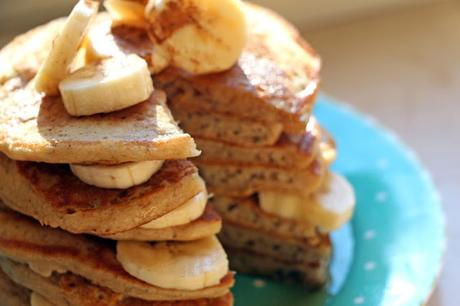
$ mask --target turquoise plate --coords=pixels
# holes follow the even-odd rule
[[[333,235],[335,251],[331,267],[332,283],[321,292],[311,293],[300,287],[285,285],[255,277],[239,275],[234,292],[237,306],[349,306],[356,305],[379,306],[419,306],[425,303],[434,286],[440,270],[446,242],[444,219],[438,194],[427,172],[418,161],[413,152],[406,147],[391,133],[380,126],[374,121],[324,96],[320,96],[315,112],[320,121],[334,136],[338,142],[339,157],[333,169],[347,176],[356,190],[357,204],[355,215],[351,222]]]

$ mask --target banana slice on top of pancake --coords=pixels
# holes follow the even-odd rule
[[[286,194],[275,192],[259,192],[259,198],[261,209],[267,212],[284,218],[302,221],[306,221],[317,226],[322,230],[326,232],[334,231],[349,221],[353,213],[356,201],[353,189],[349,182],[343,177],[337,174],[330,174],[325,190],[320,191],[309,199],[292,194]]]
[[[87,184],[102,188],[112,189],[125,189],[142,184],[149,180],[162,166],[164,161],[146,161],[142,162],[137,162],[114,165],[70,165],[72,172],[81,180]]]
[[[223,0],[219,1],[211,0],[149,0],[145,10],[145,15],[149,23],[150,31],[157,41],[153,55],[152,62],[166,63],[194,74],[204,74],[225,71],[235,64],[240,56],[246,43],[247,37],[246,20],[242,0]]]
[[[113,20],[113,21],[131,25],[133,26],[146,27],[146,24],[144,16],[145,5],[146,5],[148,0],[107,0],[104,2],[104,6],[109,13]]]
[[[155,243],[124,241],[117,242],[117,258],[127,273],[147,283],[163,288],[182,290],[197,290],[213,286],[219,284],[220,280],[228,273],[229,265],[226,254],[222,246],[215,236],[214,236],[191,242],[163,242]]]
[[[139,0],[106,0],[105,5],[115,23],[123,23],[129,25],[142,25],[149,33],[153,40],[153,50],[150,64],[152,72],[158,73],[170,65],[194,74],[205,74],[225,71],[237,62],[246,44],[247,38],[247,23],[243,5],[241,0],[151,0],[145,5],[147,1]],[[107,46],[103,47],[98,37],[105,38],[96,31],[89,38],[89,49],[95,55],[107,53]],[[144,15],[140,16],[140,6],[144,7]],[[110,53],[117,53],[116,45]],[[98,50],[105,50],[99,53]]]
[[[208,195],[206,191],[202,191],[189,200],[178,208],[161,217],[141,226],[141,228],[148,229],[159,229],[176,226],[187,224],[199,218],[203,213],[205,209],[208,199]]]
[[[76,55],[88,28],[92,20],[96,16],[99,5],[99,1],[80,0],[73,9],[60,32],[53,42],[53,45],[48,56],[40,68],[35,79],[35,87],[37,91],[50,95],[58,95],[58,84],[67,75],[70,66]]]
[[[136,55],[132,54],[125,56],[121,56],[105,59],[99,62],[90,64],[72,73],[59,83],[59,87],[64,105],[69,114],[75,116],[85,116],[100,113],[107,113],[123,109],[147,100],[153,91],[153,84],[147,64],[143,59]]]

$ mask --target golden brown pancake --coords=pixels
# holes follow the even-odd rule
[[[232,269],[241,273],[249,275],[261,276],[296,285],[303,285],[312,290],[318,290],[325,286],[329,280],[328,267],[329,255],[323,256],[320,254],[317,259],[310,262],[291,262],[287,260],[282,260],[278,258],[270,256],[264,253],[260,253],[245,249],[233,248],[227,245],[226,251],[229,256],[230,265]],[[307,249],[301,251],[310,254],[314,251]],[[270,246],[275,248],[277,244]],[[257,238],[258,236],[252,237]]]
[[[249,147],[257,147],[262,148],[266,146],[274,145],[280,137],[283,127],[281,123],[275,123],[268,125],[262,122],[258,122],[253,120],[249,120],[227,115],[207,112],[196,112],[187,110],[180,107],[175,108],[174,105],[170,105],[174,114],[174,118],[179,122],[181,128],[193,135],[194,139],[198,138],[202,138],[225,141],[226,143]]]
[[[164,93],[159,90],[155,91],[149,100],[127,109],[112,113],[78,118],[68,115],[59,97],[45,97],[35,92],[31,81],[48,53],[53,39],[65,20],[59,19],[21,35],[0,51],[0,150],[13,159],[58,163],[108,163],[113,164],[126,162],[152,160],[182,159],[198,155],[193,139],[179,129],[165,104],[166,99]]]
[[[320,65],[320,60],[316,53],[301,37],[297,30],[284,19],[272,11],[252,4],[247,4],[246,8],[249,34],[248,43],[237,64],[229,70],[221,73],[206,75],[194,76],[177,69],[170,68],[153,78],[157,85],[165,90],[172,105],[192,111],[227,114],[241,118],[263,122],[267,124],[281,123],[285,132],[297,134],[303,133],[308,117],[318,89]]]
[[[43,97],[33,91],[32,86],[28,85],[24,88],[11,92],[5,97],[0,99],[0,150],[13,159],[45,162],[52,163],[99,163],[116,164],[125,162],[153,160],[183,159],[199,154],[191,137],[180,130],[165,104],[165,94],[156,90],[148,101],[120,111],[106,114],[83,117],[72,117],[66,111],[60,97]]]
[[[262,231],[280,236],[303,239],[312,239],[312,243],[317,239],[318,231],[315,225],[307,222],[301,222],[280,217],[266,212],[260,208],[257,196],[242,198],[236,198],[220,196],[215,196],[209,201],[213,206],[224,218],[224,223],[229,222],[243,226],[249,227],[250,226]]]
[[[59,165],[39,163],[13,161],[0,153],[0,197],[9,208],[39,220],[42,224],[61,228],[73,233],[89,233],[97,235],[108,235],[131,230],[162,216],[178,207],[206,188],[204,182],[199,176],[196,168],[191,162],[183,160],[165,162],[162,168],[147,183],[124,190],[106,189],[94,187],[84,183],[74,176],[67,165]]]
[[[186,291],[160,288],[146,283],[128,274],[116,259],[115,244],[106,240],[97,239],[81,235],[74,235],[61,230],[44,227],[33,220],[10,211],[0,210],[0,255],[16,262],[27,264],[31,264],[49,267],[52,271],[65,271],[80,276],[94,284],[107,288],[126,297],[131,297],[151,301],[171,301],[221,297],[228,293],[234,281],[232,272],[224,277],[218,285],[200,290]],[[19,281],[25,285],[24,280]]]
[[[135,298],[126,297],[107,288],[95,285],[83,278],[71,273],[61,274],[55,274],[48,278],[46,278],[30,270],[26,265],[4,258],[0,258],[0,271],[5,270],[6,273],[0,273],[0,294],[6,293],[7,302],[5,306],[29,306],[31,303],[25,303],[25,298],[30,296],[29,288],[57,305],[82,306],[92,306],[96,305],[101,306],[229,306],[233,305],[233,297],[230,292],[218,298],[204,298],[191,300],[171,301],[148,301]],[[25,296],[14,300],[10,298],[11,293],[19,292]],[[7,282],[10,290],[14,290],[13,292],[3,291],[1,285],[3,282]],[[10,299],[13,303],[9,303]]]
[[[217,234],[221,230],[222,224],[222,220],[219,214],[208,204],[202,216],[199,218],[187,224],[159,229],[145,229],[139,227],[128,231],[106,236],[104,238],[119,240],[153,241],[189,241],[196,240]]]
[[[214,74],[195,76],[178,69],[170,68],[154,77],[155,84],[166,91],[171,104],[176,109],[186,109],[186,111],[225,114],[270,125],[275,124],[282,124],[284,132],[302,134],[308,119],[319,85],[320,59],[313,49],[302,39],[298,31],[284,19],[272,11],[252,4],[246,4],[249,36],[247,45],[238,62],[228,71]],[[134,52],[145,58],[150,58],[153,44],[142,29],[136,29],[129,26],[116,26],[110,31],[106,25],[107,31],[105,39],[115,42],[126,53]]]
[[[318,155],[320,143],[330,143],[326,139],[322,140],[323,136],[317,121],[312,118],[310,121],[304,134],[294,139],[286,135],[282,135],[275,145],[259,147],[237,145],[227,142],[225,137],[218,140],[203,138],[195,135],[194,138],[200,150],[202,150],[202,154],[194,160],[215,163],[231,163],[259,165],[269,167],[276,167],[286,169],[306,169],[313,162],[314,158]]]
[[[305,196],[313,193],[319,189],[327,172],[327,166],[321,158],[316,158],[307,168],[301,169],[282,169],[282,168],[262,166],[257,164],[246,164],[200,161],[195,162],[200,170],[200,174],[206,182],[208,190],[217,195],[224,196],[245,197],[261,191],[271,191],[292,193]]]

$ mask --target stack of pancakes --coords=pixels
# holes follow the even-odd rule
[[[18,37],[0,52],[0,198],[3,202],[0,207],[0,293],[3,305],[120,305],[232,305],[232,297],[229,289],[234,282],[224,251],[215,237],[221,227],[221,217],[207,204],[200,216],[186,223],[170,226],[160,226],[158,221],[172,215],[198,196],[207,201],[206,187],[195,166],[187,158],[198,156],[194,140],[177,126],[166,104],[166,95],[161,91],[156,89],[147,101],[120,111],[83,117],[72,117],[67,113],[59,96],[47,96],[35,92],[33,79],[50,50],[53,41],[66,20],[60,19],[38,28]],[[160,169],[144,183],[125,189],[110,189],[93,186],[81,181],[71,170],[68,164],[108,166],[156,160],[164,162]],[[212,265],[218,262],[221,276],[216,283],[206,286],[209,282],[204,273],[214,273]],[[201,267],[210,267],[211,271],[202,271]]]
[[[299,35],[296,29],[283,19],[269,10],[250,4],[246,5],[249,34],[248,44],[237,65],[227,72],[203,76],[194,76],[175,69],[168,69],[154,79],[158,87],[163,88],[167,93],[171,110],[183,129],[192,135],[203,154],[194,160],[210,191],[214,195],[211,202],[223,217],[224,225],[220,237],[229,255],[232,268],[239,272],[266,275],[280,279],[306,283],[314,287],[322,286],[328,279],[328,266],[331,255],[330,232],[337,229],[351,217],[354,202],[352,189],[344,178],[330,172],[328,168],[336,157],[335,142],[311,115],[319,84],[320,60],[314,51]],[[330,210],[326,206],[340,206]]]
[[[154,85],[166,92],[170,109],[182,128],[194,137],[202,155],[194,159],[213,197],[211,203],[223,217],[224,225],[220,238],[229,254],[231,267],[239,272],[265,275],[318,287],[327,281],[332,248],[328,234],[350,219],[353,210],[354,196],[352,188],[344,178],[328,170],[337,155],[334,140],[311,115],[319,86],[320,60],[316,53],[300,36],[297,30],[280,16],[262,7],[245,3],[244,8],[248,32],[247,44],[236,64],[226,71],[199,75],[171,66],[158,72],[155,65],[154,45],[147,29],[132,22],[114,24],[107,16],[100,16],[98,24],[88,36],[87,59],[102,58],[108,54],[135,53],[151,62]],[[186,19],[170,24],[174,27],[180,27],[182,23],[195,22]]]

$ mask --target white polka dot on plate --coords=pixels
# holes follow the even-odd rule
[[[371,240],[375,238],[376,234],[377,233],[373,230],[369,230],[365,232],[364,235],[364,239],[367,240]]]
[[[388,194],[384,191],[382,191],[378,192],[375,196],[375,201],[377,201],[379,203],[384,203],[386,202],[388,198]]]
[[[364,304],[365,300],[365,298],[363,296],[359,296],[355,298],[354,301],[354,305],[360,305]]]
[[[260,279],[255,279],[253,283],[254,287],[258,288],[262,288],[265,287],[266,283],[264,280]]]
[[[382,158],[377,161],[377,167],[381,170],[386,170],[388,168],[389,164],[388,160],[384,158]]]
[[[367,271],[371,271],[375,269],[376,267],[376,263],[372,261],[368,261],[370,262],[366,262],[364,266],[365,270]]]

